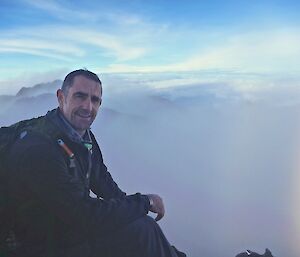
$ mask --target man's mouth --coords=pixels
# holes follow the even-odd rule
[[[77,117],[78,116],[82,118],[86,118],[85,119],[91,118],[91,114],[89,114],[77,113]]]
[[[86,116],[87,115],[78,115],[79,117],[87,119],[91,117],[90,115]]]

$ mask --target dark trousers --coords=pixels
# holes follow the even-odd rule
[[[170,245],[159,226],[154,219],[148,216],[145,216],[125,226],[121,229],[110,235],[95,241],[92,248],[92,257],[185,257],[186,255],[180,252],[174,247]]]

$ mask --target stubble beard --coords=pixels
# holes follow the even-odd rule
[[[96,115],[96,114],[91,113],[89,117],[88,118],[83,116],[84,117],[80,116],[80,111],[79,113],[78,110],[74,112],[71,117],[71,124],[73,125],[74,129],[80,133],[84,133],[87,129],[89,129],[95,119]]]

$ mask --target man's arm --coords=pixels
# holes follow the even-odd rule
[[[121,198],[126,195],[118,186],[114,181],[103,162],[102,154],[100,149],[93,134],[91,133],[94,143],[94,151],[93,162],[96,167],[92,172],[91,181],[91,186],[92,190],[96,195],[101,197],[105,199],[117,198]],[[156,221],[158,221],[163,218],[164,214],[165,214],[165,210],[162,198],[158,195],[154,194],[148,194],[150,205],[150,211],[157,214]]]
[[[106,231],[110,231],[129,223],[147,214],[149,210],[149,201],[147,196],[138,194],[127,196],[121,199],[102,200],[86,197],[84,191],[84,186],[76,179],[69,174],[67,165],[62,155],[55,146],[45,142],[39,144],[33,145],[20,152],[16,151],[11,153],[12,161],[13,171],[12,176],[23,184],[42,205],[64,222],[73,226],[79,226],[82,230],[88,233],[103,235]],[[31,141],[32,137],[26,140]]]
[[[103,162],[102,154],[100,149],[94,137],[93,138],[93,153],[92,160],[93,166],[91,176],[91,189],[97,196],[109,200],[107,199],[118,198],[122,198],[126,196],[126,193],[121,190],[117,184],[113,179],[111,175],[108,171],[107,168]]]

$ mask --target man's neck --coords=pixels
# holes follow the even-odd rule
[[[59,115],[60,117],[65,126],[72,131],[73,135],[75,133],[82,139],[83,139],[85,134],[86,134],[87,130],[85,130],[79,131],[75,129],[72,125],[67,119],[59,108],[58,107]]]
[[[74,130],[83,138],[86,132],[86,130],[82,131]]]

